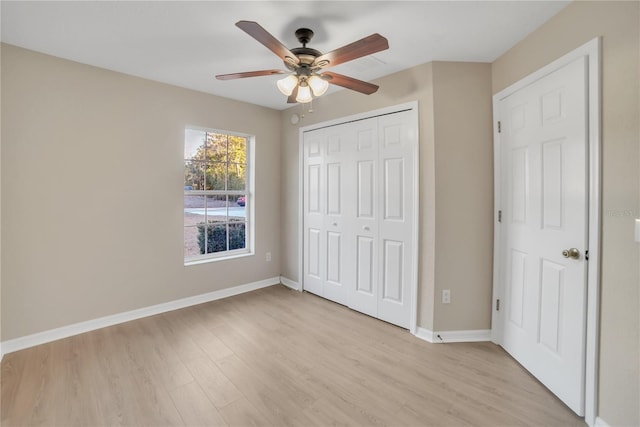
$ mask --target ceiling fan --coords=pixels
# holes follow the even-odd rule
[[[373,84],[340,74],[321,70],[384,50],[388,49],[388,39],[376,33],[364,38],[324,54],[306,46],[314,35],[313,31],[307,28],[300,28],[295,33],[296,37],[303,46],[289,49],[256,22],[250,21],[239,21],[235,25],[258,41],[282,59],[288,71],[275,69],[254,71],[217,75],[216,79],[223,80],[281,74],[290,74],[277,82],[278,89],[287,97],[289,103],[306,103],[311,101],[314,96],[320,96],[328,90],[329,83],[350,89],[368,95],[376,92],[379,87]]]

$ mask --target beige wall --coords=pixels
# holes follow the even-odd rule
[[[1,124],[1,92],[1,83],[0,86],[0,242],[2,234],[1,229],[2,219],[2,198],[1,194],[2,182],[2,166],[1,168],[2,160],[2,147]],[[0,244],[0,345],[2,342],[2,279],[2,247],[1,242]],[[1,81],[2,57],[2,45],[0,42],[0,83]],[[0,350],[0,355],[4,354]]]
[[[437,331],[486,329],[490,328],[492,248],[492,157],[490,64],[435,62],[416,67],[378,80],[381,89],[374,95],[367,96],[345,90],[314,101],[314,113],[308,114],[296,127],[289,123],[290,114],[302,112],[299,106],[282,112],[283,137],[282,154],[283,168],[282,191],[284,209],[282,219],[283,276],[298,281],[298,196],[299,127],[412,101],[419,101],[420,151],[420,207],[419,326]],[[440,289],[452,289],[452,303],[444,306],[439,302]],[[460,261],[466,262],[465,268],[460,268]]]
[[[28,51],[5,44],[2,48],[2,240],[2,340],[10,339],[90,319],[279,276],[280,206],[280,112],[124,75]],[[256,255],[240,259],[183,267],[182,195],[184,126],[193,125],[256,134]],[[273,262],[265,262],[266,251],[273,253]]]
[[[640,2],[575,2],[569,6],[493,63],[493,92],[496,93],[530,73],[597,36],[602,36],[602,251],[599,416],[612,426],[640,425],[640,356],[639,249],[633,238],[634,217],[640,217],[640,181],[638,160],[639,156],[640,116],[639,102]]]
[[[435,164],[436,186],[435,298],[434,331],[487,329],[491,328],[491,310],[493,266],[493,141],[491,87],[491,68],[489,64],[467,64],[434,62],[434,78]],[[452,304],[440,304],[441,289],[451,289]]]

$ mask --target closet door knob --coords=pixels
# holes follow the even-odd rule
[[[368,226],[363,226],[363,228],[362,226],[363,230],[368,231],[370,230],[370,227]]]

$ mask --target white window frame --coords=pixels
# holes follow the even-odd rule
[[[185,132],[189,130],[233,136],[245,138],[247,142],[246,149],[246,181],[245,190],[183,190],[183,210],[184,208],[184,196],[216,196],[223,195],[232,196],[245,195],[245,248],[203,254],[195,256],[186,256],[183,250],[184,265],[187,266],[205,263],[232,259],[254,255],[254,227],[255,222],[254,213],[255,164],[254,160],[255,146],[255,136],[239,132],[208,128],[197,126],[185,126]],[[183,219],[183,245],[185,227]],[[183,157],[183,171],[184,169],[184,162],[188,160]],[[229,236],[227,232],[227,248]],[[186,139],[183,143],[183,148],[186,141]]]

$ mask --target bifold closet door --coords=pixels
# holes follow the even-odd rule
[[[412,277],[413,187],[413,157],[417,135],[412,135],[407,113],[396,113],[306,132],[303,139],[304,161],[304,212],[303,285],[305,290],[348,306],[356,310],[406,328],[409,327],[411,304],[410,285]]]
[[[354,179],[353,150],[354,136],[350,125],[344,124],[304,134],[304,181],[305,189],[304,212],[304,288],[308,291],[344,305],[348,305],[348,284],[353,283],[353,270],[351,266],[354,254],[352,232],[354,211],[354,206],[350,199],[350,184]]]

